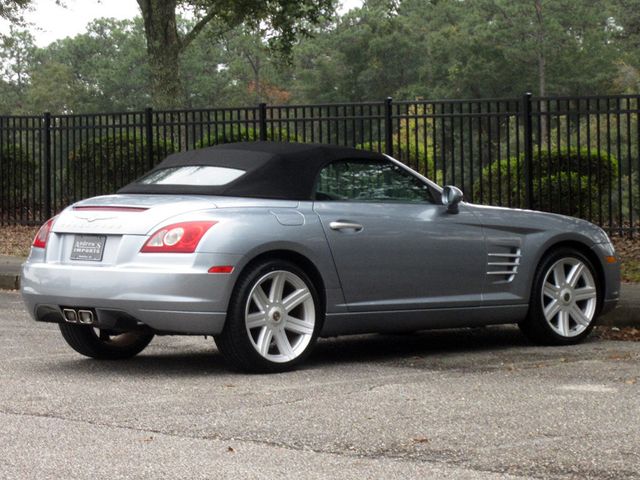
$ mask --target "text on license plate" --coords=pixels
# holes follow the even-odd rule
[[[74,239],[73,245],[70,258],[72,260],[97,261],[102,261],[106,236],[86,235],[76,235]]]

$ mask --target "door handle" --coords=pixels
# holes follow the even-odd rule
[[[334,221],[329,223],[329,227],[333,230],[341,231],[342,230],[353,230],[356,232],[362,231],[363,227],[361,224],[351,222],[343,221]]]

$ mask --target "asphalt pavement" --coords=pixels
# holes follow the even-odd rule
[[[410,478],[495,479],[511,478],[606,479],[640,479],[640,343],[595,340],[570,348],[529,347],[515,328],[505,327],[398,335],[372,335],[322,340],[304,367],[292,373],[273,375],[245,375],[228,372],[210,337],[157,337],[141,355],[128,361],[109,362],[86,359],[67,348],[54,324],[37,324],[29,319],[16,292],[0,292],[0,478],[158,478],[406,479]]]

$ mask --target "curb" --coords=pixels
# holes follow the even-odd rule
[[[19,290],[20,286],[20,275],[0,274],[0,289],[13,290]]]
[[[27,259],[24,257],[17,257],[4,255],[0,255],[0,289],[19,289],[20,285],[20,279],[21,265]]]
[[[620,300],[616,309],[599,318],[598,324],[603,326],[630,327],[640,327],[640,284],[622,284]],[[10,273],[0,273],[0,290],[19,290],[20,286],[20,275],[12,272]]]
[[[601,317],[598,321],[598,325],[606,326],[627,327],[640,327],[640,284],[628,284],[622,283],[620,299],[616,308],[612,311]]]

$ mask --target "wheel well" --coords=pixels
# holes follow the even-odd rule
[[[303,270],[309,277],[313,283],[316,290],[320,298],[320,303],[324,311],[326,311],[326,294],[323,279],[315,264],[302,254],[289,250],[271,250],[273,251],[264,252],[250,260],[244,267],[241,272],[239,278],[249,269],[259,262],[276,259],[285,260],[295,264]]]
[[[593,250],[583,243],[576,241],[564,241],[551,245],[540,258],[540,263],[548,255],[555,250],[563,247],[575,249],[587,257],[594,267],[596,272],[598,283],[601,286],[599,294],[601,297],[604,293],[605,281],[605,277],[603,268],[599,258],[597,256]],[[602,298],[599,298],[598,301],[598,309],[602,308]]]

